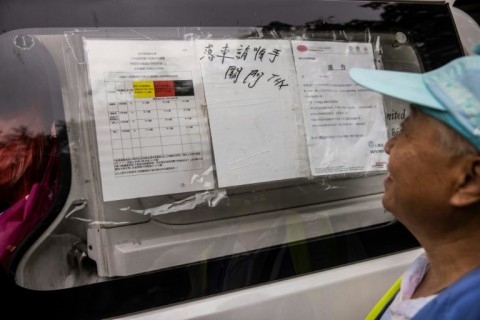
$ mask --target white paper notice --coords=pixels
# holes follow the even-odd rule
[[[195,57],[195,47],[193,42],[179,41],[84,40],[85,51],[88,59],[88,71],[92,95],[104,201],[142,197],[210,189],[214,188],[214,179],[211,168],[212,164],[210,144],[208,134],[208,122],[201,108],[204,98],[200,69]]]
[[[384,144],[387,139],[387,133],[382,99],[381,95],[373,92],[355,84],[349,77],[348,70],[353,67],[375,68],[371,44],[364,43],[317,42],[309,41],[292,41],[294,55],[304,114],[311,170],[313,176],[346,173],[386,170],[387,156],[383,149]]]
[[[290,42],[285,40],[200,40],[196,42],[198,58],[201,64],[209,117],[218,183],[220,187],[224,187],[302,177],[308,175],[308,160],[302,115]]]

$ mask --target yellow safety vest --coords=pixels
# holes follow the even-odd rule
[[[365,320],[376,320],[380,319],[383,314],[394,298],[398,292],[399,292],[402,278],[400,277],[391,287],[385,294],[376,304],[369,313],[366,317]]]

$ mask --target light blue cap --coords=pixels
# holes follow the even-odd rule
[[[423,112],[445,123],[453,128],[471,143],[480,152],[480,56],[469,56],[456,59],[437,69],[423,74],[355,68],[350,69],[350,77],[359,84],[372,90],[419,105]]]

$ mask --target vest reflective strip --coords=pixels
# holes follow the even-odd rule
[[[399,291],[402,279],[401,277],[400,277],[377,303],[366,317],[365,320],[375,320],[380,318],[383,314],[386,309],[393,299],[394,297]]]

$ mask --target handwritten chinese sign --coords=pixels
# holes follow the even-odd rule
[[[309,173],[305,138],[302,130],[298,130],[298,124],[303,122],[296,81],[295,70],[290,41],[284,40],[201,40],[196,42],[198,59],[201,65],[216,166],[219,186],[223,187],[302,177]]]

